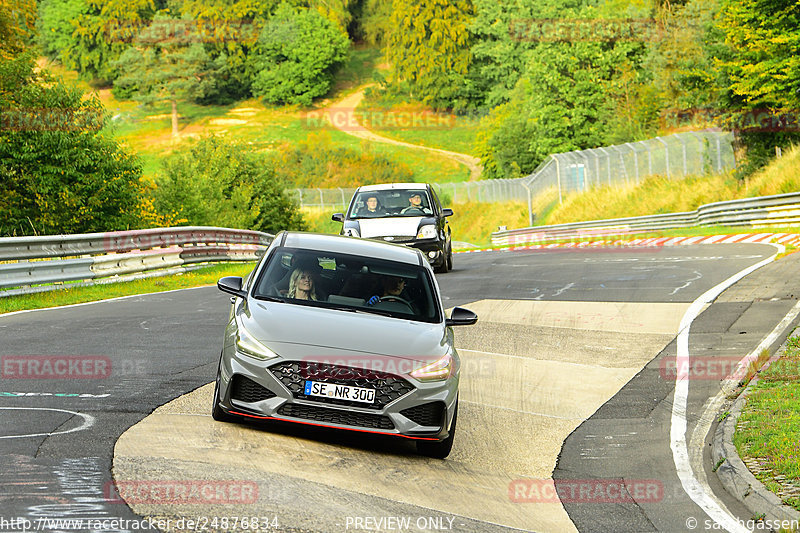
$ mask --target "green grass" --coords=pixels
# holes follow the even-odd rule
[[[736,180],[731,173],[715,174],[703,176],[690,176],[683,179],[669,179],[663,176],[651,176],[639,184],[619,187],[603,187],[585,192],[567,195],[561,204],[555,204],[549,209],[536,215],[536,223],[542,225],[647,215],[693,211],[703,204],[736,199],[800,191],[800,146],[784,151],[784,156],[743,181]]]
[[[132,295],[167,291],[178,289],[211,285],[215,284],[219,278],[226,276],[247,276],[255,266],[254,262],[221,264],[202,268],[181,274],[132,281],[80,287],[73,287],[34,294],[4,297],[0,298],[0,314],[14,311],[55,307]]]
[[[783,497],[786,503],[800,510],[800,415],[800,337],[792,336],[787,343],[787,350],[781,359],[762,372],[758,382],[751,391],[737,425],[734,442],[741,457],[757,461],[760,467],[753,474],[774,492],[779,493],[786,489],[793,489],[794,495]]]
[[[77,74],[57,64],[47,64],[47,69],[57,76],[89,93],[96,93],[111,115],[115,117],[107,129],[141,158],[145,176],[152,178],[160,172],[162,160],[174,152],[185,148],[197,138],[204,135],[228,135],[237,140],[251,145],[254,151],[274,150],[285,144],[291,144],[308,139],[310,135],[319,133],[321,128],[316,122],[307,118],[307,113],[318,111],[364,84],[372,83],[382,70],[381,53],[378,49],[358,45],[351,49],[347,62],[337,71],[332,90],[327,97],[316,102],[314,107],[306,109],[295,106],[273,106],[256,99],[245,100],[229,105],[201,105],[185,102],[178,103],[179,121],[179,139],[173,139],[171,132],[171,107],[168,102],[145,107],[136,102],[116,99],[108,88],[97,90],[78,78]],[[379,143],[370,143],[326,127],[334,144],[361,152],[368,150],[404,163],[413,171],[418,182],[444,182],[463,181],[469,178],[469,171],[463,165],[429,152]],[[343,187],[356,187],[360,183],[338,183]]]
[[[399,101],[383,97],[376,91],[367,91],[357,111],[367,118],[370,129],[388,138],[429,147],[442,149],[476,156],[475,143],[481,117],[475,115],[458,115],[450,113],[437,113],[419,102],[413,101]]]

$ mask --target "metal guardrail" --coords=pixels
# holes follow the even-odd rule
[[[173,273],[190,264],[225,261],[252,261],[258,259],[273,239],[272,235],[256,231],[211,227],[177,227],[72,235],[0,238],[0,289],[18,288],[14,290],[0,290],[0,297],[27,292],[37,292],[70,286],[62,285],[34,286],[43,284],[110,279],[131,274],[159,271]]]
[[[513,230],[499,231],[492,234],[492,243],[497,246],[536,243],[565,239],[610,235],[618,235],[679,228],[719,225],[726,226],[743,226],[759,228],[800,225],[800,192],[720,202],[703,205],[693,212],[664,214],[543,226],[535,226]]]

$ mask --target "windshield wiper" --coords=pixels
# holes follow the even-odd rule
[[[332,309],[349,312],[357,313],[372,314],[376,314],[391,317],[395,317],[391,312],[385,311],[369,308],[356,308],[347,306],[333,305],[329,304]]]
[[[267,301],[280,303],[284,303],[287,301],[283,298],[266,295],[254,295],[254,298]]]

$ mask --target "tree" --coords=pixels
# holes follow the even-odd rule
[[[387,51],[388,59],[392,63],[396,81],[410,81],[413,85],[416,96],[424,102],[440,108],[455,106],[463,108],[466,103],[463,98],[466,84],[465,79],[472,57],[470,50],[471,38],[469,26],[474,15],[472,0],[436,0],[424,2],[413,0],[393,0],[391,20]]]
[[[32,53],[24,53],[12,59],[0,59],[0,176],[0,210],[3,214],[1,233],[9,234],[54,233],[76,233],[117,230],[139,226],[138,210],[142,191],[140,162],[137,158],[126,153],[115,140],[103,132],[106,121],[105,112],[97,97],[87,98],[76,88],[66,86],[36,69]]]
[[[45,54],[52,59],[58,59],[68,68],[77,70],[82,78],[96,81],[102,84],[110,84],[117,75],[115,63],[141,29],[147,25],[159,8],[163,6],[165,0],[41,0],[39,4],[39,17],[37,24],[39,31],[39,41]]]
[[[155,197],[155,204],[158,211],[165,214],[173,215],[187,225],[207,225],[256,230],[274,233],[283,229],[303,229],[304,225],[296,203],[286,195],[284,182],[275,176],[275,171],[262,154],[252,154],[247,145],[216,137],[204,137],[187,151],[175,154],[165,160],[163,164],[163,174],[159,177]]]
[[[251,96],[250,90],[253,76],[248,61],[262,28],[279,4],[279,0],[243,0],[232,2],[225,0],[183,0],[180,4],[180,16],[192,21],[210,59],[221,67],[213,72],[214,83],[212,89],[202,98],[201,102],[226,104],[231,101]]]
[[[795,0],[722,0],[718,22],[733,53],[730,58],[718,61],[730,76],[730,90],[742,97],[747,105],[769,105],[781,109],[796,111],[800,102],[800,10]]]
[[[727,47],[716,58],[716,64],[723,74],[722,87],[726,93],[722,100],[727,104],[727,127],[735,130],[739,141],[746,149],[746,161],[736,167],[738,176],[743,177],[763,166],[773,157],[775,145],[786,147],[800,140],[797,130],[797,111],[800,105],[800,9],[794,0],[721,0],[717,26],[724,36]]]
[[[283,3],[261,32],[252,60],[254,75],[252,90],[254,95],[263,97],[267,102],[310,105],[313,98],[326,94],[331,87],[333,70],[346,59],[349,43],[346,33],[334,23],[315,10],[294,8]]]
[[[36,10],[35,0],[0,0],[0,60],[9,59],[22,52],[32,39],[34,33]]]
[[[214,81],[212,74],[215,69],[219,67],[211,62],[203,47],[191,21],[165,17],[156,17],[150,25],[138,35],[133,46],[122,55],[117,63],[121,75],[114,82],[115,90],[132,95],[134,99],[146,104],[150,104],[160,101],[170,101],[172,109],[172,137],[178,137],[178,117],[177,102],[181,101],[201,98],[212,89]]]

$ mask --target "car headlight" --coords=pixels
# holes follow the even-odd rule
[[[452,355],[448,354],[433,362],[415,370],[410,373],[411,376],[421,381],[428,381],[445,380],[451,375],[453,363]]]
[[[418,239],[427,239],[434,238],[437,236],[436,225],[425,225],[420,228],[416,237]]]
[[[356,237],[360,238],[360,234],[357,228],[346,228],[343,235],[348,236]]]
[[[240,323],[236,335],[236,347],[239,352],[250,357],[262,360],[265,360],[277,357],[277,355],[249,334]]]

